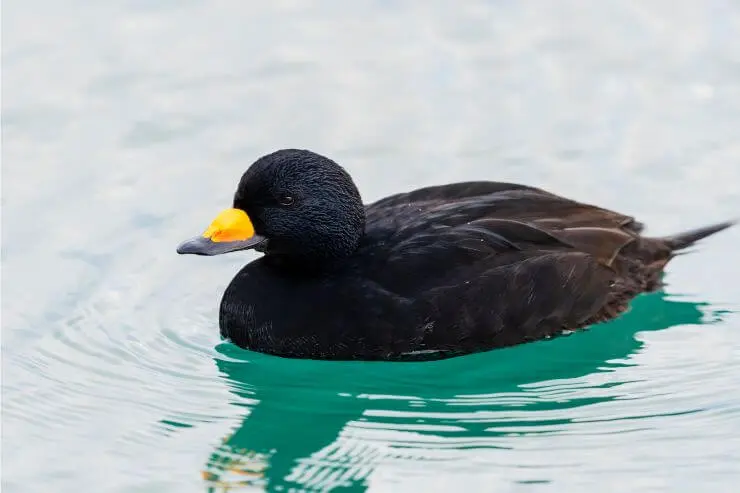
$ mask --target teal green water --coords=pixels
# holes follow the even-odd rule
[[[449,2],[246,2],[237,0],[177,2],[3,1],[2,92],[2,492],[95,491],[115,492],[334,491],[659,492],[734,491],[740,479],[740,293],[739,228],[714,237],[669,264],[666,291],[639,297],[622,318],[567,337],[443,361],[404,364],[286,360],[239,350],[218,338],[217,307],[223,288],[252,254],[203,259],[176,256],[175,245],[205,228],[214,213],[228,205],[238,177],[255,157],[280,147],[308,147],[338,160],[354,175],[366,201],[421,185],[475,179],[524,182],[637,216],[659,235],[740,215],[740,42],[740,4],[721,0],[580,2],[573,0],[526,2],[475,0],[454,6]]]
[[[473,485],[488,491],[497,483],[548,484],[566,471],[577,476],[582,465],[564,458],[569,448],[580,446],[594,453],[606,447],[603,468],[609,469],[608,443],[612,434],[642,438],[655,432],[658,422],[702,419],[701,414],[722,413],[722,409],[709,409],[681,394],[663,402],[643,393],[644,389],[672,381],[676,376],[619,377],[619,369],[637,365],[634,359],[644,345],[636,337],[635,326],[644,331],[662,330],[677,325],[700,324],[705,315],[701,304],[669,299],[659,294],[641,297],[628,317],[581,335],[448,361],[419,364],[327,363],[292,361],[275,366],[273,358],[249,356],[229,345],[220,346],[215,362],[230,389],[250,411],[210,457],[206,469],[208,479],[215,485],[257,483],[276,488],[346,488],[351,491],[364,491],[375,466],[395,462],[391,475],[409,487],[438,467],[451,467],[455,480],[464,486],[473,475]],[[640,408],[620,405],[620,401],[642,400]],[[476,473],[499,478],[475,480]],[[191,424],[168,422],[169,426],[187,426]]]

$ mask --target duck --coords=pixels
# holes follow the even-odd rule
[[[241,176],[230,207],[220,212],[202,234],[179,243],[178,254],[208,256],[251,250],[263,254],[240,269],[224,291],[219,308],[220,337],[244,349],[281,357],[324,360],[379,360],[392,361],[441,359],[511,346],[573,333],[620,316],[638,294],[660,289],[665,265],[677,254],[698,241],[732,226],[736,221],[726,221],[664,237],[644,236],[644,225],[628,215],[573,200],[531,186],[493,181],[470,181],[424,187],[365,204],[350,174],[332,159],[306,149],[281,149],[258,158]]]

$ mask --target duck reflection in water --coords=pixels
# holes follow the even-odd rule
[[[706,304],[681,301],[660,291],[638,297],[629,312],[619,319],[570,336],[452,359],[421,363],[331,362],[276,358],[241,350],[230,344],[221,344],[216,362],[239,405],[250,409],[240,426],[211,454],[203,471],[207,492],[234,491],[246,486],[273,491],[365,491],[374,470],[382,463],[415,460],[440,461],[463,448],[510,448],[512,437],[512,426],[533,433],[552,433],[552,427],[573,425],[570,415],[583,406],[625,397],[619,368],[638,364],[630,360],[644,345],[637,337],[638,332],[657,331],[681,325],[702,325],[721,315]],[[530,384],[553,380],[569,382],[570,395],[551,399]],[[598,384],[585,382],[583,377],[602,374]],[[469,419],[471,413],[483,414],[481,418]],[[567,413],[553,417],[559,410]]]

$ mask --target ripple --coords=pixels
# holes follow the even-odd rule
[[[4,424],[12,431],[14,423],[33,421],[33,432],[24,431],[24,440],[58,440],[79,444],[70,451],[83,457],[93,449],[139,467],[120,471],[134,475],[160,474],[161,465],[150,452],[187,436],[198,436],[213,449],[196,467],[205,485],[215,490],[251,486],[322,491],[336,487],[363,487],[378,481],[390,488],[418,474],[484,474],[491,481],[505,476],[510,484],[561,482],[576,469],[596,474],[606,467],[646,474],[649,461],[635,458],[654,454],[652,443],[684,443],[715,434],[714,452],[684,452],[677,457],[707,461],[708,455],[734,457],[729,444],[721,445],[723,430],[732,429],[740,416],[738,404],[721,391],[733,382],[723,377],[734,354],[713,353],[712,359],[674,351],[671,345],[712,338],[689,329],[717,318],[718,314],[683,301],[670,301],[660,294],[640,298],[625,318],[572,336],[454,359],[423,363],[325,362],[284,359],[243,351],[228,343],[218,343],[212,308],[199,311],[191,296],[171,301],[171,315],[126,307],[112,308],[103,294],[71,314],[35,344],[33,352],[9,357],[15,371],[24,374],[10,387],[4,407]],[[673,357],[655,359],[648,347],[667,327],[686,331],[659,345]],[[644,317],[644,313],[665,313],[673,308],[681,317]],[[185,460],[193,454],[186,447],[175,454]],[[107,445],[85,451],[86,444],[103,441]],[[151,460],[144,466],[138,459],[143,453]]]
[[[128,284],[123,282],[113,290],[129,294],[131,301],[103,290],[93,293],[72,312],[56,323],[24,353],[8,355],[4,363],[13,373],[12,385],[4,388],[3,411],[4,428],[12,439],[15,429],[23,429],[22,441],[37,440],[68,443],[71,452],[82,460],[94,451],[101,454],[101,446],[90,447],[99,442],[117,460],[133,464],[142,454],[149,455],[152,447],[162,447],[162,439],[172,439],[194,427],[230,421],[239,411],[224,406],[225,390],[218,382],[217,369],[213,366],[214,342],[218,340],[217,331],[212,325],[212,308],[197,318],[175,324],[171,315],[131,307],[138,302],[135,293],[137,280],[133,277]],[[172,314],[192,313],[193,300],[187,296],[171,304]],[[67,474],[60,463],[57,474]],[[33,427],[16,425],[33,422]],[[20,454],[15,460],[24,460]]]

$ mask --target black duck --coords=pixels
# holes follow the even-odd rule
[[[184,242],[177,248],[180,254],[214,255],[252,248],[265,254],[242,268],[226,289],[220,307],[220,334],[242,348],[281,356],[301,358],[387,360],[441,358],[548,338],[617,317],[637,294],[658,289],[664,267],[676,252],[734,224],[725,222],[663,238],[642,236],[643,226],[632,217],[561,197],[540,189],[517,184],[479,181],[429,187],[394,195],[365,206],[351,177],[334,161],[309,151],[286,149],[259,158],[242,176],[233,200],[233,207],[221,213],[203,235]]]

